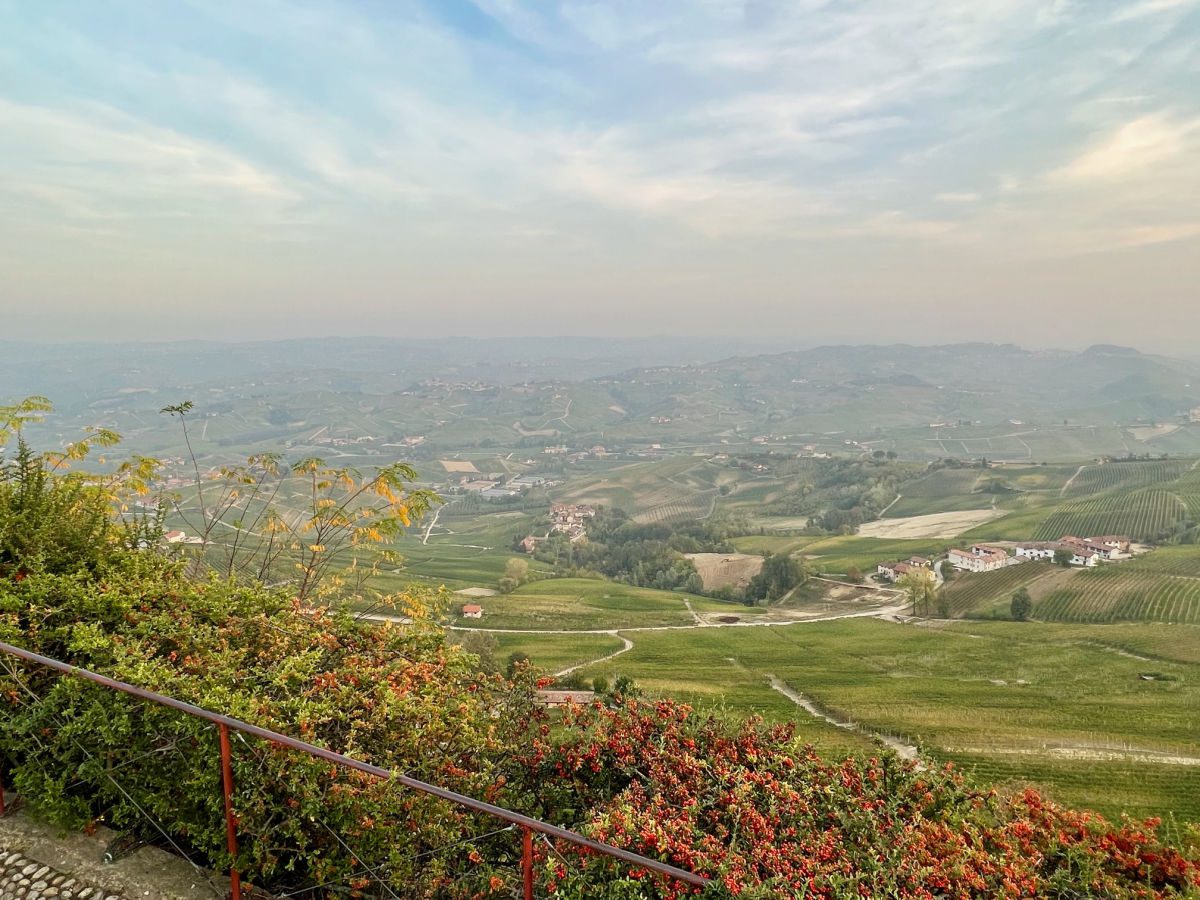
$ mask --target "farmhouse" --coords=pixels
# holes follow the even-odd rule
[[[535,696],[538,703],[547,707],[558,707],[570,704],[587,705],[595,699],[595,693],[590,690],[549,690],[543,689],[535,692]]]
[[[1106,560],[1111,559],[1120,553],[1116,547],[1092,538],[1080,538],[1073,536],[1065,536],[1060,540],[1061,544],[1075,551],[1094,555]]]
[[[1124,554],[1129,552],[1131,544],[1131,540],[1128,536],[1120,535],[1108,535],[1104,536],[1095,536],[1087,539],[1094,544],[1107,546],[1114,549],[1119,553]]]
[[[1007,557],[1008,551],[1004,548],[980,544],[972,545],[971,552],[977,556],[985,556],[1001,554]]]
[[[912,556],[907,560],[907,564],[913,567],[920,568],[932,568],[932,560],[919,556]]]
[[[545,538],[540,538],[532,535],[528,535],[519,544],[520,549],[529,555],[535,551],[537,546]]]
[[[474,604],[467,604],[462,607],[462,614],[463,618],[481,619],[483,615],[483,609],[480,605]]]
[[[1107,536],[1083,538],[1072,535],[1064,535],[1059,541],[1049,542],[1027,542],[1016,545],[1016,556],[1021,559],[1034,560],[1053,560],[1058,551],[1067,550],[1071,552],[1070,565],[1092,567],[1101,561],[1120,559],[1127,553],[1130,545],[1129,538],[1122,536]]]
[[[1029,542],[1015,545],[1016,558],[1028,560],[1054,560],[1055,552],[1063,545],[1058,542]]]
[[[991,571],[1005,567],[1009,562],[1007,551],[997,548],[982,548],[977,546],[970,550],[954,549],[949,550],[949,562],[956,568],[977,573]],[[984,552],[975,552],[982,549]]]
[[[879,564],[877,568],[877,574],[884,579],[890,582],[895,582],[916,567],[904,562],[890,562]]]
[[[163,539],[168,543],[179,543],[184,542],[187,536],[185,531],[178,530],[167,531],[163,536]]]

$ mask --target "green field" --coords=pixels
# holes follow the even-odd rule
[[[552,673],[597,659],[620,650],[624,644],[618,636],[604,634],[521,634],[500,633],[493,635],[497,642],[496,658],[503,663],[514,653],[526,654],[535,665]]]
[[[941,539],[896,539],[861,537],[850,535],[822,539],[807,544],[801,551],[812,567],[824,572],[844,574],[851,568],[856,568],[866,574],[874,573],[879,562],[904,559],[914,555],[919,555],[931,558],[956,545],[956,541]]]
[[[1092,806],[1110,815],[1171,813],[1200,821],[1200,628],[1183,628],[1171,639],[1160,626],[1115,626],[1110,644],[1103,639],[1109,629],[977,621],[937,629],[895,625],[870,619],[782,627],[637,633],[632,651],[585,672],[631,675],[649,691],[681,696],[704,707],[792,720],[814,727],[812,718],[766,684],[770,673],[839,716],[851,718],[871,731],[906,736],[936,756],[959,760],[981,773],[1043,784],[1064,801]],[[1126,649],[1173,644],[1186,646],[1149,661],[1132,657]],[[815,733],[834,746],[855,742],[853,733],[822,734],[823,724]]]
[[[888,509],[887,518],[897,518],[951,511],[989,508],[995,495],[974,492],[976,485],[987,472],[976,468],[966,469],[941,469],[920,478],[904,483],[901,489],[901,498]]]
[[[452,624],[483,629],[590,630],[610,630],[622,628],[691,625],[695,621],[686,604],[697,612],[721,613],[739,617],[765,615],[765,610],[712,600],[694,595],[637,587],[599,579],[575,578],[552,578],[526,584],[512,593],[463,602],[476,602],[484,608],[483,620],[463,619],[460,614],[452,616]]]

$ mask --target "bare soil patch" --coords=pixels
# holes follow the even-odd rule
[[[735,553],[695,553],[686,555],[694,564],[701,578],[705,590],[718,589],[725,586],[743,587],[762,569],[763,557],[751,554]]]
[[[859,536],[894,539],[952,538],[981,524],[1005,514],[1005,510],[984,509],[957,511],[875,521],[862,525],[858,532]]]

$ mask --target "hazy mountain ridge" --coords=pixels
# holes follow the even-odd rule
[[[0,379],[7,401],[32,392],[49,395],[59,408],[50,433],[60,440],[80,425],[104,423],[141,439],[149,451],[172,449],[175,439],[159,408],[186,398],[194,401],[214,453],[271,445],[306,445],[318,428],[345,439],[368,435],[385,442],[417,434],[442,451],[489,445],[535,447],[551,444],[700,445],[747,442],[759,434],[772,441],[868,441],[891,440],[896,450],[928,457],[946,445],[928,448],[930,426],[975,427],[968,440],[1004,437],[1018,425],[1108,428],[1108,436],[1084,441],[1085,453],[1151,452],[1159,449],[1121,431],[1174,421],[1182,433],[1149,435],[1162,452],[1183,452],[1200,442],[1185,423],[1188,410],[1200,405],[1200,365],[1103,345],[1082,351],[1028,350],[1009,344],[826,346],[767,354],[728,355],[708,362],[687,361],[715,347],[673,339],[611,342],[566,338],[501,341],[334,339],[225,345],[197,342],[152,345],[0,346]]]

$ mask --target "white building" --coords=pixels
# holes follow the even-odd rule
[[[978,554],[972,551],[953,549],[949,552],[949,562],[957,569],[978,573],[996,570],[1007,566],[1009,562],[1009,555],[1000,549]]]
[[[1062,545],[1057,542],[1030,542],[1016,545],[1015,552],[1017,558],[1031,560],[1044,560],[1053,561],[1056,552]]]

